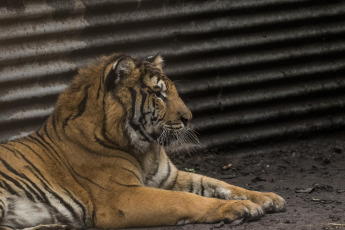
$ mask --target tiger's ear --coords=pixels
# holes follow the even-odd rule
[[[130,75],[135,67],[135,64],[132,58],[128,57],[121,57],[108,68],[109,69],[105,79],[105,86],[107,91],[109,91],[114,89],[116,84],[117,84],[123,79]]]
[[[156,66],[160,69],[162,70],[162,68],[164,64],[164,60],[161,56],[159,52],[156,56],[150,56],[145,59],[150,62]]]

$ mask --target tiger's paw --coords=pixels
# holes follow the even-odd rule
[[[248,197],[248,199],[257,204],[261,206],[263,210],[267,213],[278,212],[282,212],[286,210],[286,201],[280,196],[274,193],[270,192],[266,193],[258,192],[251,192],[251,193]]]
[[[214,220],[207,222],[213,222],[223,220],[229,223],[233,222],[237,220],[249,221],[256,220],[260,218],[265,214],[261,206],[258,205],[248,200],[232,200],[230,201],[226,201],[222,204],[220,205],[221,207],[214,214],[218,215],[217,216],[212,218],[212,216],[210,217]]]

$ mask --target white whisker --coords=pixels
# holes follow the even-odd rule
[[[182,129],[177,130],[172,128],[170,125],[164,125],[162,129],[162,131],[158,139],[157,138],[158,143],[164,146],[168,149],[170,149],[168,151],[176,153],[186,153],[190,155],[193,153],[197,154],[196,153],[200,150],[205,148],[204,147],[199,141],[197,136],[198,134],[194,129],[194,125],[188,125]]]

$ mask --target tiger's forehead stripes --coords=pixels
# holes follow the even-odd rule
[[[171,82],[162,72],[162,71],[150,63],[144,62],[141,69],[141,80],[145,85],[150,86],[156,89],[159,87],[161,91],[166,92],[164,91],[169,91]]]

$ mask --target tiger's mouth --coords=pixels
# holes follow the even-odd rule
[[[187,143],[193,143],[197,142],[199,143],[197,136],[195,132],[190,126],[190,125],[185,126],[182,122],[178,123],[168,123],[163,126],[162,129],[161,133],[157,139],[158,143],[163,146],[167,146],[173,143],[180,145],[183,145]]]
[[[183,123],[181,122],[177,123],[168,123],[163,126],[163,130],[166,129],[164,130],[177,131],[182,131],[185,127]]]

